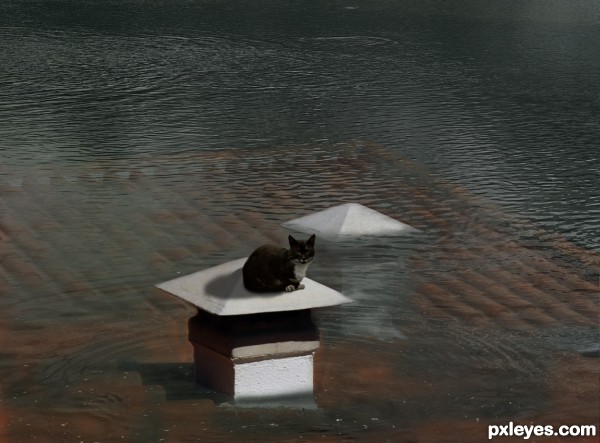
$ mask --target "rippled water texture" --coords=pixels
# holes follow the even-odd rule
[[[66,441],[309,441],[480,442],[487,438],[487,424],[598,424],[600,363],[592,351],[598,347],[600,194],[598,190],[600,123],[600,8],[596,2],[538,1],[253,2],[17,0],[0,4],[0,436],[1,442]],[[153,288],[153,284],[244,256],[262,242],[284,243],[287,235],[279,223],[344,202],[359,202],[418,228],[420,233],[399,238],[335,243],[317,239],[317,257],[309,276],[348,295],[355,303],[314,313],[323,340],[315,362],[315,410],[234,408],[225,397],[195,385],[186,325],[193,308]]]

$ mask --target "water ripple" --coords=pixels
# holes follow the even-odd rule
[[[30,435],[19,417],[61,417],[55,440],[87,441],[86,427],[150,442],[166,436],[162,424],[185,419],[197,436],[226,440],[231,427],[251,418],[258,440],[280,441],[285,426],[290,438],[324,433],[384,441],[387,425],[430,428],[431,420],[450,422],[478,417],[540,417],[544,406],[562,407],[562,392],[549,374],[561,355],[575,356],[572,375],[587,374],[576,350],[597,340],[598,242],[600,199],[598,195],[598,86],[597,28],[583,25],[581,4],[574,15],[559,14],[546,2],[529,2],[526,10],[495,7],[450,8],[438,1],[419,8],[398,3],[382,12],[364,1],[353,10],[301,3],[241,8],[206,2],[54,2],[10,2],[0,4],[2,64],[0,71],[0,342],[12,351],[2,355],[2,427],[9,416],[12,435]],[[334,245],[321,242],[310,276],[355,298],[355,303],[315,314],[324,338],[316,367],[320,413],[295,416],[275,433],[263,412],[246,414],[214,410],[210,398],[196,392],[164,403],[174,389],[172,377],[148,379],[120,361],[128,358],[148,365],[192,361],[184,327],[190,307],[150,290],[154,283],[243,256],[261,243],[286,243],[280,223],[336,204],[357,201],[421,229],[423,234],[395,241]],[[381,435],[355,430],[372,411]],[[416,433],[391,436],[398,440],[428,440]],[[583,410],[580,384],[572,410]],[[96,8],[105,14],[98,20],[88,13]],[[201,434],[207,419],[214,429]],[[64,423],[80,420],[71,432]]]

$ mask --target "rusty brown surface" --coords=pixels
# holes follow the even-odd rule
[[[423,319],[437,319],[477,331],[493,329],[530,333],[552,327],[593,327],[598,325],[598,255],[470,193],[461,185],[438,180],[425,168],[387,148],[363,141],[345,145],[190,153],[149,157],[133,168],[113,160],[28,173],[19,187],[2,184],[0,206],[0,341],[1,347],[0,434],[2,443],[38,441],[41,434],[49,441],[93,441],[99,436],[114,436],[115,440],[144,441],[150,431],[173,443],[205,435],[225,441],[237,441],[248,432],[259,441],[302,441],[450,441],[442,435],[471,436],[463,441],[482,441],[476,437],[491,420],[427,417],[386,430],[377,422],[370,428],[341,428],[338,437],[334,431],[303,433],[293,426],[270,427],[268,420],[297,421],[309,428],[324,418],[299,418],[293,413],[269,412],[259,426],[251,412],[242,412],[229,433],[226,422],[232,410],[215,408],[214,400],[199,393],[188,398],[179,392],[173,401],[160,383],[147,384],[135,369],[126,373],[119,366],[130,355],[147,362],[190,363],[193,357],[184,326],[191,308],[152,291],[152,284],[197,269],[198,263],[212,264],[239,257],[263,242],[284,243],[286,234],[278,227],[281,222],[344,202],[358,202],[433,234],[433,242],[410,260],[411,302]],[[435,385],[427,384],[365,348],[323,346],[316,359],[316,391],[319,406],[331,416],[336,409],[373,402],[382,409],[401,395],[419,402],[443,401],[445,395],[475,395],[488,378],[481,374],[466,374],[460,384],[455,377],[442,377]],[[542,410],[528,411],[520,419],[555,424],[566,418],[582,424],[598,419],[598,359],[570,355],[552,360],[550,373],[540,389],[543,394]],[[523,230],[533,233],[543,249],[520,237]],[[405,343],[394,342],[385,351],[401,353]],[[50,178],[50,186],[36,180],[42,173]]]

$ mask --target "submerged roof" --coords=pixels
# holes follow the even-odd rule
[[[308,309],[342,304],[352,301],[340,293],[309,278],[302,279],[305,289],[289,292],[257,293],[248,291],[244,286],[242,276],[242,268],[247,258],[242,258],[158,284],[157,287],[194,305],[199,308],[214,314],[225,316]]]
[[[283,223],[282,226],[288,229],[309,233],[316,233],[326,237],[352,236],[395,235],[417,230],[412,227],[379,212],[357,203],[349,203],[337,206]]]

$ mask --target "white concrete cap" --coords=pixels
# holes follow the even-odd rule
[[[350,237],[363,236],[394,235],[406,233],[417,229],[358,203],[349,203],[337,206],[283,223],[282,226],[288,229],[308,233],[316,233],[324,237],[334,238],[346,236]]]
[[[299,310],[338,305],[352,301],[341,293],[308,278],[303,278],[304,289],[291,292],[257,293],[249,291],[243,285],[242,268],[247,258],[241,258],[204,270],[161,283],[155,286],[161,289],[213,314],[224,316]]]

